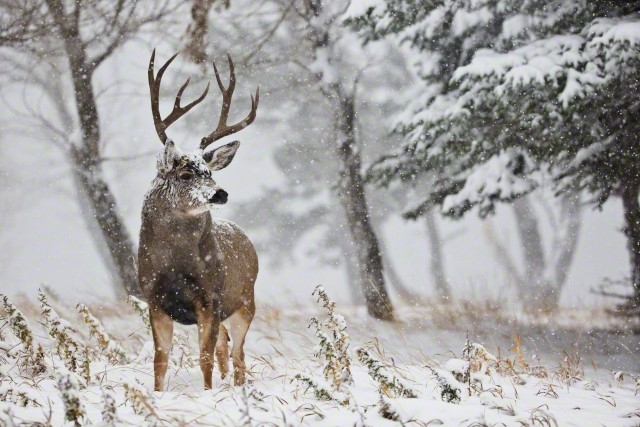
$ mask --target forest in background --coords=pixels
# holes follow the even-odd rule
[[[583,233],[602,231],[584,229],[585,218],[593,207],[622,202],[623,212],[608,234],[623,225],[623,235],[615,244],[627,246],[629,271],[579,284],[583,295],[595,290],[613,297],[596,302],[626,314],[637,314],[640,249],[636,141],[638,70],[637,2],[503,0],[497,1],[412,1],[364,2],[196,0],[190,3],[129,1],[76,3],[57,0],[23,2],[3,0],[0,30],[3,112],[3,219],[3,261],[11,269],[13,246],[36,244],[46,252],[47,240],[68,217],[89,250],[87,270],[105,272],[114,295],[137,294],[135,259],[140,205],[159,147],[153,140],[145,79],[146,55],[155,46],[163,59],[180,50],[181,70],[168,76],[173,88],[194,75],[188,98],[213,78],[212,61],[224,68],[224,55],[230,52],[242,76],[236,102],[247,102],[251,87],[260,84],[262,101],[256,126],[241,137],[252,162],[250,174],[240,162],[228,182],[232,201],[222,215],[236,220],[253,236],[266,270],[294,277],[307,290],[317,283],[338,281],[350,302],[366,305],[373,317],[392,319],[394,303],[419,304],[427,298],[445,301],[470,293],[455,272],[473,264],[486,273],[477,294],[496,292],[512,306],[535,312],[552,312],[558,305]],[[213,120],[206,111],[218,110],[219,96],[210,96],[173,135],[177,141],[197,140]],[[11,228],[29,208],[48,196],[58,211],[46,210],[30,218],[53,230],[30,237],[27,225]],[[401,228],[411,220],[407,241],[420,239],[424,253],[407,263]],[[479,216],[484,220],[472,222],[474,231],[442,218]],[[594,271],[608,257],[595,253],[588,263]],[[44,256],[52,266],[74,250]],[[452,240],[466,249],[465,256],[446,248]],[[412,268],[424,272],[415,284]],[[91,288],[92,277],[81,279]],[[64,291],[65,283],[51,283]]]

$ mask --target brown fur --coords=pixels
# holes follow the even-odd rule
[[[223,328],[220,322],[229,319],[229,329],[233,344],[234,381],[237,386],[244,382],[245,370],[243,346],[246,333],[255,313],[254,286],[258,271],[258,259],[253,246],[247,237],[237,225],[223,220],[213,220],[208,212],[196,215],[177,215],[172,211],[167,212],[148,199],[145,204],[140,238],[139,261],[139,280],[150,307],[150,315],[155,347],[154,367],[155,371],[155,390],[162,390],[172,340],[173,320],[181,320],[170,311],[177,305],[176,300],[185,300],[187,306],[183,311],[192,311],[198,325],[200,349],[200,363],[206,389],[211,388],[214,353],[219,332]],[[226,330],[217,346],[219,358],[227,357]],[[219,360],[220,365],[226,365],[227,360]],[[221,376],[227,375],[221,366]]]

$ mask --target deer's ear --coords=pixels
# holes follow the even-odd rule
[[[159,155],[158,162],[158,169],[164,173],[169,172],[174,166],[175,161],[182,155],[181,151],[175,144],[171,139],[167,139],[165,143],[163,152]]]
[[[213,171],[221,170],[229,165],[233,159],[239,147],[240,143],[239,141],[233,141],[233,142],[226,144],[208,152],[204,153],[203,157],[209,169]]]

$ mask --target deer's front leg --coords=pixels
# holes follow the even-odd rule
[[[209,305],[198,309],[198,326],[200,354],[200,365],[204,380],[204,386],[205,390],[212,388],[212,375],[214,363],[214,351],[220,323],[219,315],[213,306]]]
[[[151,325],[155,351],[154,358],[154,391],[163,391],[164,380],[168,366],[169,357],[172,345],[173,331],[173,322],[171,318],[159,308],[150,310],[150,321]]]

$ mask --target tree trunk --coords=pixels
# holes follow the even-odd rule
[[[524,280],[520,274],[510,254],[510,252],[500,240],[496,233],[490,220],[486,219],[483,225],[483,230],[494,253],[495,259],[502,267],[507,275],[507,280],[511,282],[511,284],[519,288],[523,286]]]
[[[206,38],[208,30],[208,18],[209,12],[215,1],[216,0],[192,0],[191,15],[192,18],[187,29],[185,36],[187,43],[185,47],[186,54],[196,63],[198,64],[207,62],[206,45]]]
[[[509,250],[501,243],[495,234],[489,222],[485,222],[485,230],[496,256],[497,261],[502,265],[508,275],[510,281],[515,285],[522,304],[529,309],[536,310],[552,311],[558,308],[560,294],[567,277],[569,269],[574,257],[581,221],[581,214],[579,193],[571,193],[562,197],[561,204],[560,221],[552,220],[554,253],[550,256],[545,256],[542,239],[538,226],[538,220],[535,216],[530,201],[525,198],[514,201],[513,207],[516,218],[519,235],[523,250],[525,270],[524,275],[520,273]],[[554,214],[552,210],[547,209],[550,216]]]
[[[561,219],[563,227],[562,230],[558,230],[561,234],[560,239],[557,240],[556,245],[558,249],[557,255],[554,259],[554,280],[559,294],[565,283],[576,251],[581,222],[580,192],[571,192],[561,197]]]
[[[440,238],[435,216],[432,210],[430,209],[425,212],[425,218],[427,231],[427,235],[431,254],[430,266],[430,270],[434,283],[437,296],[442,300],[449,300],[451,297],[451,290],[445,274],[444,268],[442,248],[442,242]]]
[[[95,68],[93,64],[88,64],[85,50],[79,31],[79,5],[75,5],[76,11],[67,15],[61,0],[47,0],[47,5],[61,34],[70,68],[81,133],[80,145],[72,148],[71,152],[77,186],[84,194],[91,207],[91,215],[84,214],[85,219],[93,219],[101,233],[119,277],[111,278],[120,282],[118,296],[123,296],[124,292],[140,297],[142,294],[138,285],[133,244],[120,216],[115,199],[103,176],[100,164],[100,125],[96,102],[91,81]]]
[[[89,169],[84,169],[82,164],[76,163],[74,174],[78,195],[84,201],[79,204],[85,209],[83,216],[87,222],[99,250],[101,249],[105,263],[111,274],[111,285],[118,299],[125,299],[129,294],[144,299],[138,284],[136,261],[133,244],[120,216],[115,199],[107,184],[102,178],[102,173],[99,168]]]
[[[627,239],[627,246],[630,258],[631,276],[631,282],[633,289],[633,294],[631,298],[624,308],[629,314],[640,314],[640,205],[638,199],[640,188],[640,181],[635,180],[623,183],[621,194],[625,224],[623,231]]]
[[[558,291],[551,281],[545,276],[545,257],[542,239],[539,230],[538,221],[534,214],[530,201],[526,196],[514,201],[513,205],[519,236],[523,250],[525,271],[523,277],[523,283],[519,286],[518,291],[523,305],[528,309],[534,311],[553,311],[558,307],[559,295]]]
[[[335,113],[335,129],[338,135],[339,153],[341,164],[339,190],[340,200],[345,210],[347,220],[356,249],[360,273],[360,280],[364,298],[369,314],[375,318],[383,320],[394,320],[393,309],[385,284],[382,260],[378,241],[370,221],[361,171],[361,160],[360,153],[355,136],[355,113],[353,96],[342,94],[340,90],[336,89],[337,99],[339,103],[339,107]]]

